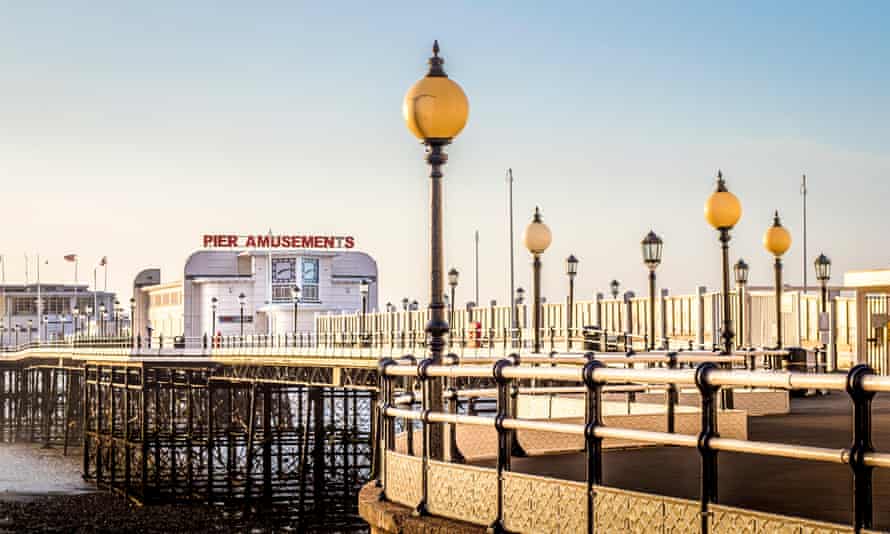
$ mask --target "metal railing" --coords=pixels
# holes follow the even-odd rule
[[[699,363],[693,368],[611,368],[598,356],[589,354],[584,365],[529,366],[517,355],[485,365],[435,365],[430,359],[410,364],[385,358],[380,364],[380,402],[378,408],[375,441],[374,477],[385,492],[387,451],[394,451],[395,420],[418,421],[423,432],[422,477],[417,513],[426,513],[430,490],[426,472],[433,457],[429,445],[432,424],[450,424],[452,442],[456,425],[493,428],[497,433],[497,518],[491,527],[495,531],[504,531],[504,473],[509,472],[516,431],[527,430],[583,436],[585,441],[587,504],[587,532],[594,530],[593,489],[603,483],[603,439],[620,439],[657,445],[692,448],[700,452],[701,486],[699,500],[702,532],[709,532],[709,507],[717,502],[717,454],[722,451],[850,465],[853,482],[853,527],[856,532],[872,528],[873,507],[872,468],[890,468],[890,454],[874,451],[871,442],[871,400],[877,392],[890,392],[890,377],[875,376],[869,366],[857,365],[845,374],[816,374],[782,371],[725,370],[708,361]],[[850,447],[839,449],[719,437],[717,423],[717,394],[721,388],[760,387],[784,389],[815,389],[847,392],[853,403],[853,439]],[[665,385],[673,388],[694,386],[700,395],[701,425],[698,435],[621,428],[603,425],[603,392],[609,384]],[[522,380],[545,380],[583,385],[586,403],[583,424],[523,419],[516,417],[515,397]],[[444,397],[448,400],[448,411],[433,411],[429,405],[431,381],[442,378],[452,387],[459,378],[492,378],[496,384],[496,412],[493,417],[460,414],[457,410],[458,393],[451,387]],[[396,401],[396,383],[400,380],[417,380],[421,387],[420,410],[413,410]],[[639,354],[646,359],[681,358],[678,353]]]

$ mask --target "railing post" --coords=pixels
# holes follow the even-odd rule
[[[494,534],[499,534],[507,532],[504,526],[504,472],[510,472],[511,432],[505,428],[503,422],[508,417],[508,413],[510,401],[509,382],[503,374],[503,369],[513,363],[508,359],[500,359],[493,364],[493,376],[497,385],[497,413],[495,419],[495,426],[498,436],[497,471],[497,512],[495,521],[489,526],[488,531]]]
[[[847,376],[846,390],[853,402],[853,440],[849,451],[848,460],[852,470],[853,480],[853,501],[854,531],[858,534],[864,529],[872,529],[873,513],[872,467],[865,464],[865,455],[873,450],[871,439],[872,420],[871,411],[871,402],[875,393],[867,391],[863,388],[862,379],[867,376],[875,373],[868,365],[860,364],[850,369]]]
[[[509,403],[507,415],[512,418],[518,418],[518,409],[519,381],[511,381],[509,391]],[[510,430],[510,451],[512,456],[521,457],[529,456],[523,448],[517,437],[517,430]],[[509,356],[513,365],[520,365],[520,360],[519,353],[514,353]],[[555,352],[551,351],[551,358]]]
[[[451,463],[464,463],[465,459],[458,446],[456,433],[457,431],[457,424],[452,423],[449,427],[449,455]],[[450,377],[448,380],[448,387],[447,391],[448,397],[449,412],[453,415],[457,415],[459,410],[458,381],[458,377]],[[453,365],[460,366],[460,361],[458,355],[452,353],[448,355]]]
[[[700,500],[701,530],[702,534],[709,534],[711,512],[709,510],[710,503],[716,503],[718,497],[717,452],[710,447],[710,439],[718,437],[716,393],[719,388],[711,385],[708,379],[710,372],[718,367],[714,364],[709,362],[697,366],[695,374],[695,383],[701,395],[701,430],[698,437],[697,448],[701,457],[701,475]]]
[[[432,404],[431,391],[427,369],[433,363],[432,359],[427,358],[418,363],[417,370],[417,377],[421,384],[422,398],[422,403],[421,420],[423,437],[422,450],[422,456],[421,499],[411,515],[422,516],[428,515],[428,510],[427,505],[429,497],[429,465],[430,453],[431,429],[429,420],[430,408]]]
[[[595,380],[595,370],[605,366],[602,362],[595,360],[592,352],[586,355],[588,360],[583,369],[583,377],[586,388],[585,397],[585,433],[586,475],[587,490],[586,495],[587,503],[587,534],[593,534],[595,527],[595,487],[602,484],[602,438],[596,437],[596,428],[603,425],[602,414],[602,383]]]
[[[391,408],[393,399],[392,390],[392,379],[386,373],[387,367],[396,363],[392,358],[382,358],[378,365],[378,405],[376,414],[378,418],[374,436],[375,442],[372,451],[373,457],[371,478],[376,480],[376,485],[381,488],[381,499],[385,499],[385,476],[386,454],[391,443],[389,431],[392,419],[386,415],[386,411]]]
[[[668,383],[666,391],[667,399],[666,398],[667,405],[666,409],[667,417],[667,433],[675,433],[675,407],[678,402],[678,393],[676,384],[672,383]],[[667,354],[668,360],[668,369],[677,369],[677,352],[671,352]]]

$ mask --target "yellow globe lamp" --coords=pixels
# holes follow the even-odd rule
[[[768,228],[763,237],[763,243],[766,250],[776,257],[780,257],[790,248],[792,241],[791,235],[785,227],[783,227],[779,218],[778,211],[775,211],[774,220],[772,227]]]
[[[716,189],[707,199],[704,206],[704,216],[708,223],[715,229],[730,229],[739,221],[742,214],[742,210],[740,202],[736,196],[727,189],[722,174],[722,172],[718,171]]]
[[[543,223],[539,208],[536,207],[533,219],[526,228],[523,235],[523,241],[526,247],[533,255],[538,256],[542,254],[550,245],[552,241],[552,235],[551,231],[547,225]]]
[[[457,136],[465,126],[468,118],[469,108],[468,100],[460,85],[448,78],[443,68],[444,60],[438,56],[439,50],[438,42],[434,41],[433,56],[429,60],[429,70],[426,76],[417,81],[406,93],[403,101],[402,110],[403,117],[409,130],[420,140],[449,140]]]

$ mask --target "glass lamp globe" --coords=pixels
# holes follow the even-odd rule
[[[736,196],[727,190],[721,171],[718,171],[717,186],[715,191],[709,196],[704,206],[704,214],[707,221],[714,229],[728,229],[734,227],[740,218],[742,213],[741,203]]]
[[[549,247],[552,241],[552,234],[548,226],[543,223],[539,208],[536,208],[532,222],[526,228],[523,235],[523,241],[527,249],[534,255],[540,255]]]
[[[408,91],[403,100],[402,111],[406,126],[420,140],[438,139],[449,140],[457,136],[463,129],[468,119],[469,107],[468,100],[460,85],[448,78],[442,67],[444,60],[438,56],[439,48],[437,40],[433,47],[433,56],[429,60],[429,70],[426,76],[417,81]]]
[[[766,250],[776,257],[780,257],[791,247],[792,240],[791,236],[787,229],[783,227],[779,218],[778,211],[776,211],[774,217],[773,225],[766,231],[763,237],[763,243]]]

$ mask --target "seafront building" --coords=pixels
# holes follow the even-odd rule
[[[34,283],[30,284],[0,284],[0,308],[2,312],[0,323],[0,343],[5,346],[43,340],[57,340],[74,335],[114,335],[124,332],[128,327],[126,310],[122,309],[113,292],[91,290],[87,284]]]
[[[206,249],[195,252],[185,262],[182,279],[162,284],[160,269],[145,269],[134,278],[135,332],[145,337],[150,330],[152,336],[196,338],[212,332],[221,336],[246,335],[279,335],[313,331],[316,314],[355,312],[363,309],[362,281],[367,282],[368,290],[364,305],[369,312],[377,310],[378,290],[378,274],[376,261],[369,255],[361,251],[317,248],[307,249],[246,248],[242,249]],[[295,286],[300,288],[296,303],[292,290]]]

